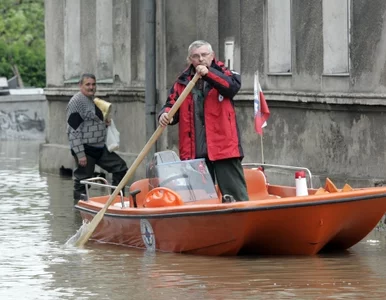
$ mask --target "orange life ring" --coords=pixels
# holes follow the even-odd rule
[[[161,207],[172,206],[176,206],[183,205],[184,203],[179,194],[168,188],[162,187],[158,187],[153,189],[148,192],[145,198],[144,204],[143,206],[147,208]]]

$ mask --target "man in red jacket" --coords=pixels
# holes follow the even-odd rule
[[[211,45],[205,41],[199,40],[194,42],[189,46],[187,59],[189,66],[178,78],[171,89],[168,98],[159,115],[159,122],[160,126],[179,124],[179,155],[182,160],[201,158],[205,158],[210,173],[214,181],[216,179],[222,195],[231,195],[237,201],[248,201],[248,197],[243,169],[241,163],[243,152],[241,145],[240,134],[237,123],[233,99],[241,87],[241,79],[240,75],[227,69],[222,62],[216,61]],[[200,74],[200,78],[171,121],[167,118],[167,114],[196,72]]]

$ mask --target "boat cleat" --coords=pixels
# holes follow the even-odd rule
[[[225,203],[229,203],[236,202],[236,201],[232,195],[226,194],[222,196],[223,200],[222,202]]]

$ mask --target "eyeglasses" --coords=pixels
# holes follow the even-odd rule
[[[211,53],[207,52],[208,53],[194,54],[190,56],[192,59],[200,59],[200,57],[204,58],[208,57]]]

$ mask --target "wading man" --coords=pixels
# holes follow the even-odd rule
[[[109,152],[105,144],[106,138],[107,128],[110,124],[110,120],[104,120],[103,113],[94,103],[94,97],[96,90],[96,77],[92,74],[83,74],[80,79],[79,84],[80,91],[73,96],[70,100],[67,107],[67,132],[72,154],[76,163],[76,167],[73,173],[74,181],[74,201],[78,201],[81,197],[81,194],[86,194],[86,187],[79,181],[93,177],[96,164],[108,172],[112,174],[112,185],[117,186],[127,171],[127,166],[124,160],[114,152]]]

